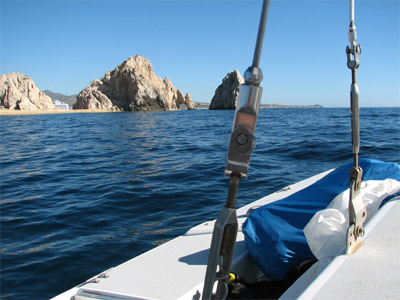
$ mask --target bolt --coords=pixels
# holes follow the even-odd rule
[[[248,138],[247,135],[243,134],[239,134],[236,138],[237,143],[240,145],[244,145],[248,142]]]
[[[364,230],[360,227],[357,227],[356,231],[356,235],[358,236],[362,235],[363,231]]]

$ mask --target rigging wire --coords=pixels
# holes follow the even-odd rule
[[[265,31],[268,13],[270,1],[268,1],[264,0],[263,3],[262,12],[261,14],[259,26],[255,49],[253,59],[252,67],[259,67],[260,60],[263,42]]]

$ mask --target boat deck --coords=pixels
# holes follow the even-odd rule
[[[187,233],[103,273],[98,275],[84,283],[52,299],[54,300],[69,299],[75,295],[75,300],[82,299],[192,299],[193,295],[202,292],[204,279],[207,266],[209,250],[215,220],[203,223],[190,229]],[[310,185],[333,170],[330,170],[287,187],[237,210],[239,229],[232,268],[237,274],[246,274],[246,278],[251,281],[262,275],[262,273],[248,256],[244,240],[244,236],[241,231],[241,226],[246,219],[246,214],[249,209],[269,203],[286,197]]]
[[[318,265],[312,266],[280,299],[364,299],[399,299],[400,294],[398,286],[398,282],[400,278],[400,258],[399,254],[400,244],[400,197],[397,197],[398,200],[394,200],[384,205],[374,217],[365,227],[364,244],[352,255],[343,255],[336,257],[324,271],[309,285],[308,281],[315,275],[313,273],[317,271]],[[308,285],[307,289],[303,288]]]
[[[84,283],[52,299],[54,300],[123,299],[199,299],[203,286],[212,234],[215,220],[203,223],[191,229],[184,235],[176,238],[120,265],[96,276]],[[349,256],[345,255],[338,256],[332,261],[324,263],[320,261],[316,263],[285,292],[280,299],[398,299],[400,293],[396,283],[400,277],[400,258],[398,254],[400,247],[400,196],[397,201],[392,201],[384,205],[365,227],[366,232],[363,244],[355,254]],[[252,281],[264,275],[249,257],[241,230],[241,226],[246,219],[246,213],[252,208],[282,199],[308,186],[328,174],[330,170],[295,184],[243,207],[237,210],[239,228],[232,269],[240,275],[245,275],[248,280]]]

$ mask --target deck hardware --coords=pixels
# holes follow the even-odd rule
[[[287,186],[277,191],[277,193],[289,191],[291,190],[291,185],[290,185],[288,186]]]
[[[250,214],[256,210],[263,205],[256,205],[251,207],[247,210],[247,211],[245,215],[246,217],[250,216]]]
[[[246,145],[244,144],[248,143],[248,136],[244,134],[239,134],[236,138],[236,142],[240,145]]]
[[[100,278],[108,278],[109,276],[108,272],[114,268],[111,268],[99,274],[94,277],[89,279],[85,282],[82,284],[80,285],[82,286],[89,283],[98,283],[100,282]]]
[[[105,272],[101,274],[97,277],[100,278],[107,278],[110,276]]]
[[[94,278],[90,281],[88,282],[93,283],[99,283],[100,281],[97,276],[96,278]]]
[[[240,179],[246,179],[247,177],[250,158],[251,154],[255,147],[256,141],[254,136],[262,92],[262,88],[259,86],[263,78],[259,64],[268,11],[270,0],[264,0],[262,10],[252,65],[246,71],[244,75],[245,83],[240,86],[239,97],[234,118],[228,153],[228,157],[225,172],[225,176],[230,177],[230,181],[227,198],[225,205],[222,209],[215,223],[210,249],[202,296],[202,299],[225,299],[228,294],[228,284],[238,228],[238,224],[235,205],[237,192]],[[214,285],[217,282],[216,294],[213,294]]]
[[[350,172],[350,187],[349,210],[349,226],[347,234],[347,238],[346,253],[349,254],[354,253],[358,243],[357,239],[363,235],[364,231],[363,224],[367,216],[366,209],[363,199],[360,195],[361,180],[362,174],[362,169],[359,167],[353,167]]]
[[[361,46],[357,44],[357,38],[356,27],[354,21],[354,0],[350,0],[350,14],[349,37],[350,46],[346,46],[347,66],[352,71],[352,81],[350,89],[351,121],[352,142],[353,162],[354,162],[353,167],[350,171],[349,220],[349,227],[347,233],[346,253],[350,254],[354,252],[357,246],[358,238],[362,236],[364,231],[363,224],[367,215],[366,208],[360,193],[362,178],[362,170],[358,163],[358,157],[360,146],[359,110],[359,92],[356,80],[356,69],[360,66],[359,55],[361,52]]]

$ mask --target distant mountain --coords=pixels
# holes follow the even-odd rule
[[[320,104],[310,105],[289,105],[271,104],[260,104],[260,109],[265,109],[284,108],[323,108],[323,106],[319,105]],[[204,102],[194,102],[195,104],[195,109],[209,109],[210,103]]]
[[[289,105],[271,104],[260,104],[260,109],[264,109],[279,108],[323,108],[323,106],[319,105],[320,104],[310,105]]]
[[[77,94],[69,96],[58,93],[53,92],[49,90],[44,90],[43,92],[48,96],[52,98],[53,102],[56,100],[69,104],[69,107],[72,108],[73,104],[77,103],[76,102]]]
[[[210,103],[204,102],[194,102],[195,106],[195,109],[209,109]]]

